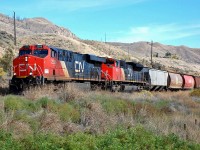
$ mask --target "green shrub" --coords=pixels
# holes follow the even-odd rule
[[[39,103],[37,103],[33,101],[28,101],[27,99],[26,104],[26,110],[31,112],[35,112],[40,110],[40,108],[38,104]]]
[[[5,97],[4,102],[4,107],[6,111],[12,111],[21,110],[25,108],[25,103],[23,98],[22,100],[22,98],[18,96],[9,95]]]
[[[154,104],[156,108],[160,110],[168,107],[169,105],[169,101],[165,100],[161,100],[159,101],[158,101]]]
[[[146,130],[140,126],[135,127],[127,129],[121,128],[114,129],[102,135],[91,135],[87,133],[77,133],[66,136],[64,134],[63,136],[59,135],[49,134],[40,133],[23,137],[17,140],[14,139],[11,134],[4,131],[0,131],[0,145],[1,145],[0,149],[25,149],[34,150],[53,149],[51,150],[58,149],[67,149],[84,150],[88,149],[89,150],[97,149],[114,150],[134,149],[141,150],[146,149],[150,150],[159,149],[175,149],[179,150],[188,149],[192,149],[196,150],[200,149],[200,145],[181,140],[175,134],[171,134],[167,136],[158,136]]]
[[[100,147],[103,149],[122,149],[120,150],[127,149],[154,149],[155,137],[150,133],[152,132],[148,132],[141,127],[136,127],[138,128],[131,128],[126,130],[124,129],[120,129],[120,128],[100,137],[100,138],[98,141],[98,147]]]
[[[47,97],[40,99],[38,102],[39,106],[46,109],[51,112],[58,113],[59,116],[62,121],[67,121],[72,120],[70,121],[76,122],[80,120],[80,112],[76,109],[70,104],[65,102],[63,103],[59,103],[54,100],[49,99]]]
[[[38,106],[41,108],[47,109],[49,111],[53,112],[57,112],[58,110],[58,105],[59,105],[58,101],[53,100],[48,98],[49,97],[44,97],[40,99],[39,99],[36,104]]]
[[[111,149],[115,150],[116,149],[120,150],[129,149],[136,149],[141,150],[146,149],[150,150],[159,149],[181,149],[179,150],[186,149],[199,149],[200,145],[198,144],[191,143],[180,140],[175,134],[173,134],[166,136],[157,136],[153,134],[153,133],[146,130],[142,127],[139,126],[135,128],[125,129],[118,129],[101,136],[98,137],[97,142],[97,147],[101,149]]]
[[[69,149],[80,150],[91,150],[98,149],[96,144],[98,139],[99,138],[97,138],[93,135],[88,134],[84,133],[77,133],[72,135],[71,135],[67,137],[67,144]],[[100,148],[101,150],[101,147]]]
[[[12,134],[4,131],[2,130],[0,130],[0,149],[3,150],[13,149],[14,150],[21,150],[22,147],[20,143],[12,137]]]
[[[112,113],[118,113],[123,112],[125,111],[127,107],[125,106],[127,106],[126,102],[122,100],[118,100],[110,99],[111,100],[106,100],[102,101],[102,104],[103,108],[107,111],[105,112]]]
[[[30,112],[34,112],[39,110],[40,109],[38,104],[36,102],[24,99],[23,97],[11,95],[9,95],[5,97],[4,100],[4,107],[6,111],[20,111],[18,110],[22,111],[22,110]]]
[[[52,149],[50,150],[63,149],[68,149],[67,145],[65,145],[65,138],[62,137],[57,135],[49,134],[38,134],[34,136],[28,136],[23,139],[22,138],[20,142],[21,144],[22,146],[23,144],[23,148],[21,149],[34,150],[44,150],[48,149],[48,150]]]
[[[78,122],[80,119],[80,112],[71,105],[67,103],[63,103],[65,104],[61,104],[58,106],[58,110],[57,111],[59,115],[61,120],[66,121],[72,120],[70,121],[74,122]]]

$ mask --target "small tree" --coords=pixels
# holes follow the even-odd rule
[[[168,53],[165,53],[165,57],[170,58],[172,54],[170,52],[166,52]]]

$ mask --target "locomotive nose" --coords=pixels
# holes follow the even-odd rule
[[[15,70],[14,75],[21,76],[21,77],[25,77],[31,75],[33,75],[34,68],[34,64],[33,66],[31,56],[27,55],[23,55],[25,56],[21,56],[18,60],[19,61],[14,64],[16,64],[15,66]]]

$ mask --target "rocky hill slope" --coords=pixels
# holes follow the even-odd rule
[[[39,18],[34,18],[16,19],[16,24],[17,36],[23,36],[41,33],[50,33],[60,35],[62,35],[73,38],[78,39],[72,32],[65,28],[61,27],[58,26],[52,23],[44,18],[41,18],[37,17]],[[2,31],[6,31],[8,33],[13,34],[13,29],[14,31],[13,24],[13,18],[11,18],[5,15],[1,14],[0,15],[0,23],[1,29]]]
[[[9,47],[13,49],[14,47],[13,36],[12,35],[7,33],[8,32],[2,31],[0,31],[0,57],[2,57],[2,54],[3,56],[7,48],[8,50]]]

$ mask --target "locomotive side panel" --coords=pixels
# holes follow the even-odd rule
[[[139,68],[136,67],[136,63],[132,62],[127,62],[129,63],[123,62],[121,61],[120,63],[122,62],[122,65],[121,66],[124,70],[124,75],[125,73],[124,77],[125,75],[125,80],[128,81],[144,82],[144,74],[141,68],[142,67],[144,66],[140,66]]]
[[[120,67],[120,61],[115,60],[111,58],[107,58],[106,63],[102,63],[101,68],[101,76],[103,80],[121,81],[125,81],[125,76],[124,69]]]

